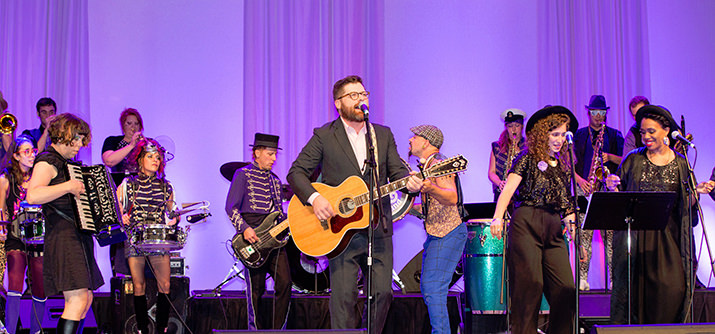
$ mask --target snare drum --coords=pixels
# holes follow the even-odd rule
[[[45,229],[45,220],[42,214],[42,210],[40,205],[30,205],[23,201],[20,206],[16,219],[19,224],[19,235],[26,244],[38,245],[44,243]]]
[[[142,225],[135,228],[132,234],[131,243],[138,249],[145,252],[165,252],[182,250],[186,242],[186,232],[180,227],[161,224],[148,224]]]
[[[507,297],[506,285],[502,291],[502,275],[504,247],[504,239],[499,240],[493,237],[490,230],[491,219],[475,219],[467,221],[468,238],[465,250],[465,258],[466,264],[464,268],[465,276],[465,284],[468,302],[473,314],[505,314]],[[548,311],[548,304],[542,295],[541,312]]]

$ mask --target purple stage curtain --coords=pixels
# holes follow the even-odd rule
[[[59,112],[70,112],[78,115],[89,123],[89,61],[87,0],[44,1],[31,0],[29,1],[0,1],[0,70],[0,88],[9,104],[9,110],[18,117],[18,133],[27,128],[36,128],[40,125],[35,106],[38,99],[47,96],[52,97],[57,103]],[[90,150],[82,150],[80,154],[86,154],[88,160]]]
[[[245,1],[244,80],[244,115],[243,134],[246,145],[253,143],[255,132],[279,135],[282,151],[273,169],[284,182],[290,165],[312,134],[312,130],[337,117],[332,96],[332,85],[337,80],[351,74],[359,75],[363,78],[366,89],[371,92],[371,121],[380,122],[384,119],[380,114],[384,105],[384,0],[336,1],[306,1],[279,0],[275,1]],[[244,160],[251,161],[250,151],[246,150]]]
[[[561,104],[571,109],[577,117],[581,127],[587,125],[588,119],[584,109],[591,95],[596,94],[604,95],[608,104],[611,108],[608,115],[608,125],[618,129],[628,129],[634,122],[628,109],[628,103],[633,96],[642,95],[651,98],[646,9],[646,2],[641,0],[625,1],[612,0],[600,1],[575,1],[545,0],[538,3],[538,11],[538,102],[540,106],[548,104]],[[658,103],[652,99],[651,103]]]

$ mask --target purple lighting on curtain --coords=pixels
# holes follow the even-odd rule
[[[547,104],[561,104],[571,109],[577,117],[582,127],[589,123],[584,108],[592,94],[604,95],[611,110],[609,114],[608,125],[616,129],[627,130],[633,123],[627,104],[633,96],[640,95],[651,97],[647,31],[645,2],[639,0],[622,2],[618,1],[577,2],[549,0],[539,2],[538,9],[538,81],[538,101],[540,106]]]
[[[384,37],[383,18],[384,6],[382,0],[347,1],[320,1],[300,2],[284,0],[280,1],[245,1],[244,121],[243,128],[244,143],[252,143],[255,132],[269,133],[280,136],[280,145],[283,150],[273,170],[285,183],[285,176],[293,160],[312,134],[312,130],[337,117],[332,97],[332,85],[336,80],[355,73],[363,78],[366,89],[372,93],[370,98],[373,121],[379,123],[384,119],[380,112],[384,107]],[[251,160],[250,151],[246,148],[243,160]]]

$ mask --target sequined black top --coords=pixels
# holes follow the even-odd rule
[[[676,159],[674,159],[664,166],[659,166],[655,164],[648,159],[643,159],[642,164],[643,172],[640,176],[639,191],[651,191],[664,192],[671,191],[680,193],[681,189],[680,178],[678,166]],[[679,240],[680,232],[678,222],[680,213],[676,210],[671,210],[671,219],[667,228],[671,230],[672,235],[674,236],[675,240]],[[673,207],[679,207],[680,199],[677,197]]]
[[[562,217],[574,212],[569,189],[570,184],[568,174],[558,165],[554,168],[545,161],[538,161],[530,154],[522,153],[517,158],[510,172],[521,176],[522,179],[514,196],[514,203],[516,208],[523,206],[530,206],[547,210],[555,213],[559,213]]]

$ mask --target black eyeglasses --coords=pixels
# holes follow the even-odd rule
[[[357,100],[361,97],[367,98],[371,92],[365,91],[361,92],[353,92],[345,94],[344,95],[337,98],[337,100],[341,99],[344,97],[348,96],[353,100]]]

